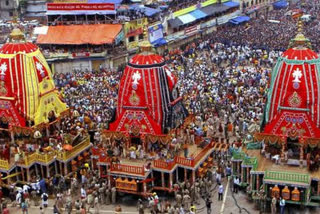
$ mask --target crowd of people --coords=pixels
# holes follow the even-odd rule
[[[250,125],[262,122],[263,110],[272,67],[278,58],[288,46],[289,41],[296,33],[296,22],[292,17],[286,15],[287,9],[269,12],[268,19],[262,16],[251,21],[248,25],[230,26],[221,27],[216,33],[206,36],[164,54],[168,65],[178,78],[178,89],[190,114],[196,115],[196,119],[188,128],[187,133],[198,133],[204,137],[219,137],[230,145],[237,142],[250,131]],[[87,130],[95,129],[100,130],[107,128],[114,115],[117,102],[118,88],[122,72],[101,67],[97,71],[79,70],[66,73],[56,73],[54,77],[57,88],[61,91],[62,97],[71,109],[80,113],[75,122],[70,118],[62,121],[61,129],[66,132],[72,132],[76,135],[80,128],[78,124],[83,124],[83,128]],[[63,206],[70,214],[73,207],[80,213],[85,213],[91,208],[95,208],[95,213],[99,213],[101,205],[116,204],[116,187],[110,188],[104,179],[98,178],[98,172],[91,169],[87,166],[73,178],[66,179],[62,176],[58,176],[51,179],[46,190],[41,187],[39,179],[34,188],[23,188],[11,193],[12,200],[17,202],[22,209],[23,213],[27,213],[31,198],[36,206],[41,199],[40,214],[48,204],[48,195],[55,195],[54,212],[61,213]],[[196,213],[196,206],[201,198],[205,201],[207,212],[211,212],[211,198],[213,188],[217,192],[218,200],[222,200],[224,192],[224,177],[232,175],[230,163],[222,161],[216,170],[209,173],[202,179],[198,179],[194,184],[178,181],[174,186],[176,203],[159,200],[157,194],[153,194],[148,201],[148,206],[153,213],[166,212],[173,214]],[[320,40],[316,36],[320,29],[320,25],[312,22],[305,27],[306,34],[314,44],[319,44]],[[310,14],[319,19],[319,8],[307,3],[305,7],[310,9]],[[124,152],[112,143],[109,148],[115,154]],[[142,201],[138,201],[138,213],[144,213],[145,205]],[[238,193],[239,178],[235,176],[234,185],[234,192]],[[280,20],[280,23],[269,23],[267,19]],[[177,136],[174,140],[184,139],[182,134]],[[7,212],[6,203],[1,208]],[[80,195],[81,200],[72,200]],[[188,5],[195,1],[186,1]],[[318,47],[313,45],[314,49],[318,51]],[[58,142],[59,133],[56,133]],[[187,152],[184,157],[189,157]]]
[[[299,10],[303,11],[311,17],[309,21],[304,22],[304,35],[310,39],[312,46],[315,51],[319,51],[319,37],[317,36],[320,31],[320,25],[318,20],[320,20],[320,6],[315,6],[320,4],[316,1],[314,6],[314,1],[308,1],[304,7],[300,9],[298,5],[292,4],[289,8],[278,10],[273,10],[268,12],[268,14],[261,14],[256,18],[245,24],[233,26],[231,27],[227,25],[219,27],[218,31],[211,35],[211,38],[222,43],[227,44],[225,43],[236,45],[247,45],[256,49],[275,50],[279,50],[283,51],[287,49],[290,41],[294,37],[297,32],[297,19],[292,16],[295,13],[300,13]]]
[[[247,132],[250,125],[261,120],[263,111],[263,107],[272,64],[281,53],[277,51],[272,51],[268,52],[260,49],[254,49],[249,46],[234,46],[218,43],[211,39],[204,39],[188,45],[181,50],[167,55],[172,70],[176,70],[179,77],[178,87],[181,94],[185,100],[185,104],[190,113],[200,116],[204,123],[203,130],[211,129],[213,133],[225,132],[224,129],[233,124],[233,131],[238,138]]]
[[[80,115],[79,120],[82,124],[87,116],[98,128],[108,128],[108,123],[111,119],[114,113],[115,105],[117,101],[117,89],[121,73],[116,71],[107,71],[101,67],[99,71],[88,72],[87,70],[83,71],[77,70],[73,72],[64,74],[56,74],[55,79],[57,87],[61,90],[63,98],[70,108],[79,112]],[[90,127],[84,127],[88,129]]]

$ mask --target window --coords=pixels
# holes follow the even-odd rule
[[[7,7],[9,5],[9,1],[7,0],[6,0],[6,3],[5,3]]]
[[[143,40],[144,39],[144,35],[143,34],[139,34],[139,40]]]
[[[135,41],[135,37],[134,36],[130,36],[132,37],[129,37],[129,42],[134,42]]]

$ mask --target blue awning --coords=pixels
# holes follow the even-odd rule
[[[121,4],[123,0],[88,0],[88,3],[108,3]]]
[[[190,11],[190,15],[191,15],[197,19],[199,19],[203,18],[207,16],[207,14],[202,11],[198,9],[195,10],[191,12]]]
[[[161,10],[165,10],[169,8],[169,6],[167,5],[162,5],[159,7]]]
[[[143,9],[143,5],[139,4],[133,4],[129,6],[129,9],[132,10],[136,10],[137,11],[141,9],[142,7]]]
[[[149,17],[154,15],[160,12],[162,11],[160,9],[156,9],[148,7],[144,7],[144,14]]]
[[[184,23],[182,24],[187,24],[192,22],[196,20],[196,18],[188,13],[189,14],[181,15],[183,16],[178,16],[178,18]]]
[[[226,2],[222,4],[231,8],[238,7],[241,5],[237,2],[230,1]]]
[[[129,6],[129,8],[130,10],[139,11],[143,13],[147,16],[149,17],[154,15],[162,11],[160,9],[156,9],[139,4],[133,4]]]
[[[250,20],[250,17],[246,16],[239,16],[235,18],[234,18],[228,21],[231,23],[237,25],[239,24]]]
[[[153,42],[152,43],[153,46],[156,47],[157,47],[167,44],[167,42],[165,38],[160,38],[158,39]]]
[[[287,8],[286,7],[288,6],[288,2],[285,0],[281,0],[279,1],[278,1],[274,3],[273,2],[273,7],[277,9]]]
[[[176,19],[170,19],[168,20],[168,24],[169,24],[171,28],[176,28],[183,25],[183,22],[178,18],[174,18]]]

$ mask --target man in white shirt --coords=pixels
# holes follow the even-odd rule
[[[48,205],[48,194],[44,192],[45,193],[42,193],[41,197],[42,201],[42,205],[43,207],[47,207]]]
[[[86,197],[87,196],[86,191],[82,185],[81,192],[81,199],[85,199]]]
[[[234,179],[234,187],[233,191],[234,193],[238,193],[238,191],[240,183],[239,178],[236,176]]]

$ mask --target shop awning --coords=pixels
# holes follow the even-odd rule
[[[176,28],[183,25],[183,23],[179,18],[176,18],[168,20],[168,22],[171,28]]]
[[[47,34],[41,35],[38,36],[37,41],[38,44],[49,44],[68,45],[72,45],[91,44],[95,45],[108,44],[112,44],[122,29],[122,24],[94,24],[92,25],[77,25],[55,26],[49,26]]]
[[[123,0],[87,0],[87,3],[108,3],[121,4]]]
[[[250,17],[246,16],[239,16],[235,18],[234,18],[228,21],[231,23],[237,25],[250,20]]]
[[[285,0],[281,0],[279,1],[278,1],[274,3],[273,2],[273,7],[277,9],[287,8],[286,7],[288,6],[288,2]]]
[[[201,8],[200,10],[206,14],[209,15],[214,15],[218,13],[227,11],[230,7],[226,6],[222,4],[218,5],[212,5],[205,7]]]
[[[150,17],[160,12],[162,11],[160,9],[156,9],[148,7],[144,7],[144,14],[149,17]]]
[[[167,42],[165,38],[161,38],[157,40],[153,42],[152,41],[152,45],[155,47],[157,47],[167,44]]]
[[[179,19],[184,23],[182,24],[187,24],[192,22],[196,20],[197,19],[193,16],[189,14],[184,14],[186,15],[179,16],[178,19]]]
[[[202,11],[198,9],[196,10],[195,10],[190,13],[189,14],[193,16],[197,19],[199,19],[203,18],[207,16],[207,14]]]
[[[223,3],[223,5],[228,6],[230,8],[238,7],[241,5],[237,2],[230,1]]]

